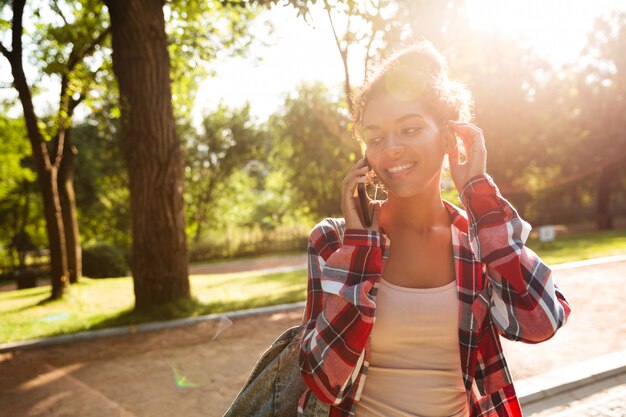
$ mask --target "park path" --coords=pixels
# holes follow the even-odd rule
[[[255,361],[272,340],[288,327],[300,323],[301,310],[216,322],[207,322],[180,328],[116,337],[0,354],[0,415],[34,417],[79,416],[83,417],[118,416],[154,417],[177,415],[188,417],[221,416],[243,383]],[[555,280],[570,302],[573,311],[568,324],[551,339],[541,344],[529,345],[502,340],[507,360],[515,381],[590,358],[626,348],[626,302],[626,261],[607,264],[554,271]]]
[[[211,263],[189,265],[189,275],[202,274],[213,274],[239,272],[247,271],[268,272],[279,272],[301,267],[306,267],[307,258],[306,254],[300,254],[296,255],[276,255],[247,259],[228,260]],[[17,289],[15,282],[0,282],[0,292],[5,291],[12,291]],[[37,286],[46,286],[50,285],[49,279],[41,279],[37,281]]]
[[[296,255],[284,255],[266,256],[258,258],[225,261],[213,263],[194,265],[190,265],[189,272],[191,275],[198,274],[207,274],[230,273],[235,272],[273,270],[301,267],[306,267],[307,259],[306,254],[298,254]]]

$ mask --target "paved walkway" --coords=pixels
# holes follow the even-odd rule
[[[288,268],[305,268],[307,260],[306,254],[298,254],[296,255],[284,255],[266,256],[258,258],[249,259],[233,260],[197,265],[190,265],[189,270],[189,274],[211,274],[250,271],[264,270],[264,272],[281,270]]]
[[[538,417],[559,416],[563,417],[568,416],[590,415],[607,416],[626,416],[626,373],[626,348],[589,359],[578,361],[571,365],[557,368],[517,382],[516,389],[526,416]]]
[[[609,387],[580,399],[571,402],[564,405],[550,408],[537,413],[530,414],[529,417],[626,417],[626,377],[623,376],[619,379],[623,382],[620,385]]]

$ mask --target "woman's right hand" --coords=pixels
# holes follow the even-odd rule
[[[366,230],[379,231],[379,222],[380,206],[381,202],[369,201],[369,210],[373,209],[372,222],[371,226],[365,227],[362,221],[360,203],[356,189],[357,184],[366,182],[366,175],[370,169],[365,163],[364,159],[360,159],[348,172],[343,181],[342,194],[342,210],[346,224],[346,229],[362,229]]]

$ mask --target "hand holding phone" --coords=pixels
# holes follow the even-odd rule
[[[365,183],[367,180],[367,173],[371,170],[367,163],[366,159],[358,161],[348,172],[343,182],[342,199],[342,209],[346,223],[346,228],[351,229],[359,229],[378,230],[377,212],[380,208],[378,203],[374,203],[367,195],[365,188]]]

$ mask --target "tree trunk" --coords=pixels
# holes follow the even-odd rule
[[[188,264],[183,197],[184,164],[181,146],[177,136],[172,106],[169,72],[170,67],[163,11],[163,2],[152,0],[105,0],[111,20],[114,72],[119,83],[122,130],[122,151],[128,168],[132,224],[132,259],[131,264],[137,308],[156,305],[182,298],[189,298]]]
[[[51,269],[51,284],[52,286],[51,299],[56,299],[62,296],[66,288],[68,280],[68,273],[66,255],[64,228],[61,211],[61,207],[58,190],[57,175],[58,171],[54,166],[48,170],[41,168],[38,161],[38,177],[44,201],[44,209],[46,221],[46,226],[49,242]]]
[[[14,4],[14,14],[13,25],[21,30],[14,33],[14,50],[8,57],[11,66],[15,89],[17,90],[23,109],[23,113],[39,183],[43,199],[44,211],[49,244],[51,269],[52,299],[61,297],[66,287],[68,275],[65,246],[65,237],[62,219],[57,180],[57,166],[50,161],[45,142],[38,127],[38,120],[33,107],[32,96],[25,75],[22,64],[21,38],[22,16],[25,1],[19,1]]]
[[[58,177],[58,183],[62,214],[66,240],[66,249],[69,278],[69,282],[73,284],[78,282],[82,276],[82,254],[76,208],[74,186],[73,188],[74,174],[74,159],[77,153],[76,147],[72,145],[71,138],[71,128],[65,131],[65,142]]]
[[[24,204],[20,207],[19,201],[15,207],[14,231],[10,246],[9,247],[9,252],[11,259],[11,263],[13,270],[17,269],[21,270],[25,269],[26,265],[25,261],[26,251],[32,249],[32,242],[26,230],[26,226],[28,223],[30,207],[30,197],[29,182],[25,180],[22,183],[22,188],[21,193],[24,197]],[[36,286],[36,282],[34,282],[31,288]],[[15,261],[16,257],[18,262],[16,265]]]
[[[603,167],[600,173],[598,185],[596,219],[597,230],[609,230],[613,228],[612,216],[610,212],[610,199],[612,191],[612,184],[615,180],[616,168],[616,164],[610,164],[604,167]]]

